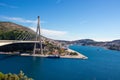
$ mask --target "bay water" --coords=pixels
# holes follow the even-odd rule
[[[67,59],[59,58],[61,59],[44,58],[36,57],[18,56],[4,55],[0,55],[0,71],[4,73],[9,73],[9,72],[18,74],[21,69],[28,77],[32,77],[35,80],[120,80],[120,51],[109,50],[99,47],[81,46],[73,45],[69,47],[69,48],[79,52],[83,54],[89,58],[85,60],[77,59]]]

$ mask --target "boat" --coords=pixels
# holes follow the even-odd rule
[[[60,56],[58,55],[51,55],[47,56],[47,58],[60,58]]]

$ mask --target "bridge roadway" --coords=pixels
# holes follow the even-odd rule
[[[0,46],[9,45],[9,44],[20,43],[38,43],[40,41],[29,41],[17,40],[0,40]]]

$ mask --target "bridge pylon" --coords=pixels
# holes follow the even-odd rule
[[[36,41],[39,41],[39,46],[37,46],[37,43],[35,42],[35,44],[34,44],[33,54],[36,54],[36,51],[40,52],[40,54],[43,54],[43,49],[42,49],[42,36],[41,36],[41,29],[40,29],[40,17],[38,16],[38,23],[37,23],[37,29],[36,29]],[[39,47],[39,48],[38,48]]]

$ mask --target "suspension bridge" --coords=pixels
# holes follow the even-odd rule
[[[38,22],[36,31],[36,35],[34,37],[32,33],[31,35],[31,32],[27,31],[22,31],[18,34],[16,35],[16,39],[14,40],[0,40],[0,47],[11,45],[16,44],[24,44],[29,43],[30,44],[34,44],[33,50],[33,54],[35,54],[37,49],[38,50],[40,51],[40,54],[43,54],[43,52],[42,48],[43,50],[42,43],[43,45],[42,40],[43,42],[43,37],[41,36],[40,25],[40,18],[38,15]],[[38,43],[39,45],[39,50],[38,47]]]
[[[38,15],[38,22],[37,26],[36,33],[34,36],[30,33],[32,32],[26,31],[22,31],[16,35],[15,40],[0,40],[0,52],[4,51],[7,52],[11,52],[9,51],[13,52],[17,51],[19,52],[18,54],[25,56],[33,56],[48,57],[56,57],[60,58],[58,57],[67,58],[74,58],[87,59],[87,57],[77,52],[73,51],[72,52],[69,48],[68,51],[67,53],[64,53],[64,55],[65,56],[59,56],[58,50],[55,50],[53,55],[51,56],[52,55],[48,55],[52,53],[46,54],[44,54],[43,51],[45,51],[49,52],[49,49],[51,50],[51,48],[57,49],[58,48],[59,50],[58,45],[60,48],[61,44],[59,43],[57,43],[57,46],[53,46],[49,48],[46,48],[44,48],[52,45],[48,44],[50,45],[45,45],[44,43],[46,38],[45,38],[41,36],[40,25],[40,18]],[[68,54],[69,51],[69,53],[75,52],[77,55],[73,56],[69,55],[65,55],[65,54]],[[56,44],[56,41],[52,40],[48,39],[50,40],[46,40],[52,43]],[[28,54],[25,54],[27,53],[23,51],[33,51]],[[54,55],[57,53],[58,53],[58,56]]]

